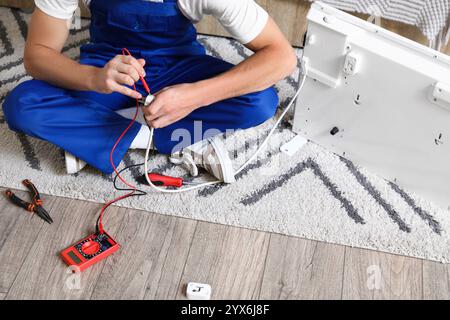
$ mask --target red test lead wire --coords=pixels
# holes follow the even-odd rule
[[[111,205],[126,198],[133,196],[137,190],[136,186],[129,184],[120,174],[117,170],[113,160],[113,156],[116,149],[119,144],[127,132],[128,132],[135,122],[137,118],[139,110],[139,101],[140,100],[136,99],[136,111],[134,116],[130,123],[127,127],[121,134],[115,143],[110,153],[110,163],[113,168],[115,173],[123,183],[127,186],[132,190],[131,192],[107,202],[102,208],[98,219],[97,226],[97,232],[103,234],[104,232],[102,223],[104,214],[107,208]],[[148,94],[151,94],[150,89],[146,81],[143,76],[140,76],[140,79],[144,88]],[[122,53],[124,55],[132,56],[127,48],[123,48]],[[137,91],[136,86],[137,85],[133,85],[134,90]]]

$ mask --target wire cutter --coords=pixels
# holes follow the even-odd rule
[[[39,217],[45,221],[50,224],[54,222],[48,213],[42,206],[43,202],[37,189],[34,185],[30,180],[27,179],[22,181],[22,182],[27,188],[31,194],[32,198],[32,203],[27,202],[17,197],[11,190],[7,190],[5,193],[7,197],[11,202],[20,207],[30,212],[35,214]]]

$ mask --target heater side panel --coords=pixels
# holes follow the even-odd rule
[[[327,19],[333,23],[324,23],[324,12],[317,11],[311,13],[304,55],[308,70],[308,78],[297,102],[294,123],[294,131],[340,155],[345,157],[404,188],[427,198],[444,207],[450,207],[450,109],[445,107],[447,94],[441,91],[450,85],[450,66],[446,61],[430,56],[428,47],[422,51],[409,48],[399,39],[382,37],[376,32],[349,24],[334,17]],[[327,80],[327,75],[336,80],[334,85]],[[327,59],[320,56],[322,51]],[[328,48],[327,43],[333,44]]]

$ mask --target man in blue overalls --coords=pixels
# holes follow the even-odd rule
[[[113,169],[110,164],[109,153],[121,132],[129,125],[129,119],[123,116],[123,110],[132,107],[134,99],[140,99],[145,92],[138,78],[145,77],[156,97],[150,105],[143,108],[146,123],[155,129],[154,146],[161,153],[174,155],[181,163],[186,150],[199,156],[194,161],[222,181],[233,182],[234,175],[226,150],[213,136],[231,129],[243,129],[257,126],[274,115],[279,100],[272,85],[292,72],[296,64],[295,53],[274,22],[263,9],[252,0],[85,0],[91,11],[91,42],[81,48],[80,62],[73,61],[61,53],[68,36],[68,23],[78,5],[78,0],[35,0],[37,7],[31,19],[24,60],[27,72],[35,79],[21,84],[10,93],[3,106],[5,117],[11,129],[51,142],[65,150],[68,172],[72,173],[82,168],[84,161],[106,173],[111,173]],[[193,22],[199,21],[204,14],[214,15],[230,33],[256,54],[236,66],[208,55],[198,41]],[[149,128],[137,121],[120,142],[112,160],[117,166],[129,148],[142,148],[147,145]],[[128,48],[132,56],[121,55],[122,48]],[[138,92],[131,89],[136,83]]]

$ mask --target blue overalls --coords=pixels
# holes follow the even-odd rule
[[[92,17],[90,32],[91,42],[81,48],[80,63],[88,65],[102,67],[126,46],[135,58],[142,58],[146,60],[146,79],[154,93],[168,86],[184,83],[191,83],[216,76],[230,69],[233,65],[219,59],[206,55],[204,48],[197,40],[197,35],[194,26],[180,11],[176,0],[167,0],[162,3],[142,0],[92,0],[90,6]],[[119,115],[114,111],[135,106],[135,101],[128,97],[117,93],[109,94],[102,94],[94,92],[66,90],[38,80],[31,80],[22,83],[11,92],[5,101],[3,107],[5,118],[11,129],[45,140],[58,146],[107,174],[112,172],[109,157],[110,150],[121,133],[131,121]],[[270,89],[215,103],[209,106],[197,109],[185,118],[167,127],[155,130],[154,145],[159,152],[169,154],[182,147],[179,140],[187,138],[174,133],[179,129],[189,132],[192,139],[187,145],[193,144],[203,139],[206,132],[224,132],[228,129],[246,129],[260,124],[274,115],[279,100],[274,89]],[[136,122],[120,143],[114,155],[114,162],[117,167],[142,126]],[[194,133],[194,123],[201,121],[201,134]],[[138,89],[145,97],[145,91],[138,82]]]

